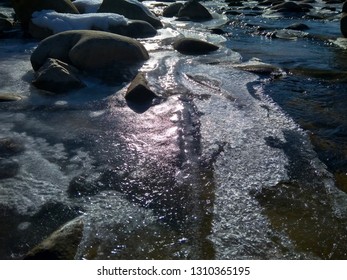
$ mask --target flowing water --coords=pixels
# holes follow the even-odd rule
[[[19,259],[35,245],[64,223],[82,214],[84,221],[83,235],[75,259],[347,259],[347,254],[347,163],[347,143],[346,52],[340,39],[338,16],[341,5],[335,4],[336,11],[322,9],[323,3],[317,2],[316,16],[303,19],[266,16],[253,8],[257,2],[248,2],[248,8],[236,8],[238,15],[221,15],[225,8],[224,2],[204,2],[214,13],[214,19],[204,23],[192,23],[163,18],[164,26],[156,37],[141,40],[150,53],[150,59],[140,69],[146,73],[150,86],[161,97],[153,106],[139,107],[126,103],[124,97],[126,85],[110,85],[89,77],[85,78],[88,88],[57,96],[46,96],[29,84],[34,74],[30,64],[30,55],[38,42],[14,36],[0,40],[0,92],[20,95],[21,101],[0,103],[0,138],[13,140],[18,150],[10,155],[1,154],[0,171],[0,259]],[[213,54],[198,56],[181,55],[171,48],[174,38],[182,35],[201,38],[223,46]],[[285,31],[281,28],[299,21],[311,27],[306,33]],[[210,33],[213,28],[218,29],[222,35]],[[317,17],[324,12],[325,18]]]

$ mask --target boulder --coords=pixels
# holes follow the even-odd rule
[[[64,225],[35,247],[26,255],[24,259],[29,260],[73,260],[76,254],[78,246],[83,236],[84,223],[82,217],[77,217],[77,218],[69,222]]]
[[[29,0],[31,1],[25,0],[11,0],[13,7],[15,11],[16,15],[24,28],[27,29],[29,23],[31,18],[32,13],[36,11],[47,10],[54,10],[61,13],[79,13],[77,9],[70,0]]]
[[[212,19],[212,16],[208,10],[201,4],[197,1],[195,0],[191,0],[187,2],[180,8],[180,9],[177,16],[180,18],[185,18],[189,19],[193,21],[203,21]]]
[[[55,93],[64,93],[72,90],[81,88],[86,85],[79,79],[78,74],[78,70],[75,68],[57,59],[52,58],[48,58],[44,65],[37,71],[36,75],[36,79],[32,82],[35,87],[48,91]]]
[[[22,142],[16,139],[15,139],[7,137],[4,138],[0,138],[0,157],[8,157],[13,156],[20,153],[24,151],[24,146]]]
[[[113,25],[115,26],[110,25],[108,31],[117,34],[133,38],[146,38],[155,36],[157,33],[157,31],[152,25],[145,21],[139,20],[129,20],[127,24],[125,25]]]
[[[285,28],[286,29],[301,31],[308,30],[309,28],[306,24],[300,23],[294,23],[290,25]]]
[[[5,32],[3,31],[8,31],[12,29],[13,25],[11,21],[5,18],[1,18],[0,16],[0,33]]]
[[[93,175],[87,174],[82,174],[75,177],[70,181],[67,192],[70,198],[71,197],[79,197],[89,195],[94,195],[98,193],[102,190],[103,190],[104,184],[100,183],[100,178]]]
[[[34,70],[36,71],[45,63],[48,58],[55,58],[72,65],[80,70],[92,73],[102,72],[111,69],[115,71],[121,71],[133,68],[149,58],[147,51],[141,43],[134,39],[127,37],[106,32],[89,30],[79,30],[77,31],[67,31],[56,34],[47,38],[41,42],[31,55],[31,63]]]
[[[347,1],[343,3],[342,9],[342,13],[340,21],[340,30],[343,36],[346,37],[347,37]]]
[[[285,14],[289,14],[304,13],[310,10],[306,8],[299,5],[294,2],[288,1],[290,2],[286,2],[272,6],[271,9],[273,11]]]
[[[20,167],[17,161],[10,159],[0,159],[0,180],[14,177],[19,171]]]
[[[198,39],[192,38],[180,38],[175,41],[173,45],[174,49],[178,51],[183,54],[194,55],[206,54],[219,49],[219,47],[215,45]]]
[[[148,83],[143,73],[139,73],[134,79],[129,86],[125,95],[125,99],[128,101],[135,103],[146,103],[150,102],[156,97],[157,97],[155,93],[149,88]]]
[[[98,12],[105,13],[113,13],[120,14],[124,16],[129,19],[140,20],[146,21],[156,28],[161,28],[162,24],[160,20],[145,6],[142,3],[135,0],[116,0],[118,1],[110,0],[104,0],[99,9]]]
[[[48,37],[53,35],[54,34],[52,30],[48,28],[44,27],[41,27],[35,24],[31,21],[30,20],[28,27],[28,32],[30,35],[32,37],[36,39],[42,40]]]
[[[183,6],[183,4],[179,2],[178,3],[174,3],[170,5],[165,8],[164,8],[163,12],[163,16],[166,17],[171,17],[178,16],[179,9],[180,10]]]

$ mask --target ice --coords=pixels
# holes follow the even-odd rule
[[[79,14],[70,14],[58,13],[54,11],[50,10],[44,10],[33,13],[32,18],[33,23],[41,27],[50,29],[55,33],[71,30],[79,30],[100,29],[106,31],[109,29],[109,26],[120,25],[127,25],[127,20],[124,16],[112,13],[101,13]]]

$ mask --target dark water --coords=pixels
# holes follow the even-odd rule
[[[338,12],[325,11],[323,19],[269,18],[248,9],[240,8],[238,16],[214,14],[215,20],[205,23],[192,23],[164,20],[167,27],[156,37],[142,40],[152,58],[141,68],[146,74],[152,89],[163,98],[151,107],[139,108],[125,102],[123,95],[127,85],[108,85],[88,76],[86,89],[59,96],[46,96],[30,85],[33,74],[29,60],[37,42],[17,37],[0,40],[1,82],[0,91],[18,95],[23,99],[19,102],[0,104],[0,139],[12,139],[20,148],[10,155],[2,155],[1,170],[10,170],[13,174],[0,180],[0,259],[20,259],[31,248],[67,221],[81,215],[84,220],[83,236],[75,256],[78,259],[346,259],[347,245],[347,184],[347,146],[346,50],[334,43],[339,36]],[[170,43],[179,34],[205,39],[223,46],[215,54],[197,57],[183,56],[172,50]],[[299,20],[311,28],[303,33],[277,31]],[[205,1],[211,10],[221,13],[221,5],[216,1]],[[220,28],[225,34],[211,34],[209,28]],[[255,6],[250,0],[247,5]]]

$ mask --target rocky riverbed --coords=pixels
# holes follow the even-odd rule
[[[347,259],[346,135],[345,46],[342,2],[304,1],[173,1],[99,0],[23,1],[1,1],[0,42],[0,122],[0,259]]]

